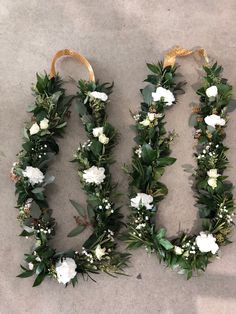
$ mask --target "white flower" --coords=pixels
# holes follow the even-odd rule
[[[40,121],[40,128],[43,129],[43,130],[48,128],[49,124],[49,120],[46,118],[44,118],[44,119]]]
[[[73,258],[66,258],[62,261],[57,262],[56,267],[57,278],[59,283],[67,284],[65,283],[67,283],[76,276],[77,272],[76,273],[76,268],[77,266]]]
[[[100,136],[99,134],[99,142],[100,142],[105,145],[109,143],[109,139],[108,136],[107,138],[105,134],[101,134]]]
[[[40,128],[38,124],[36,123],[34,123],[31,127],[29,131],[30,131],[30,135],[32,135],[37,134],[40,130]]]
[[[104,256],[106,253],[106,248],[101,248],[101,246],[102,245],[98,244],[95,250],[95,254],[98,260],[101,260],[102,256]]]
[[[209,98],[212,97],[216,97],[218,95],[218,91],[217,86],[212,86],[206,89],[206,94]]]
[[[214,190],[217,186],[217,177],[220,176],[217,172],[217,169],[210,169],[207,173],[208,177],[209,177],[208,181],[208,185],[210,185]]]
[[[148,112],[148,118],[150,122],[151,120],[151,122],[155,120],[156,116],[156,115],[157,114]]]
[[[142,124],[144,126],[149,126],[150,124],[150,120],[148,119],[146,119],[140,122],[140,124]]]
[[[216,125],[224,126],[226,122],[225,120],[218,115],[214,114],[211,115],[206,117],[205,116],[204,120],[206,124],[214,128],[215,128]]]
[[[97,185],[101,184],[104,181],[105,177],[105,168],[101,167],[92,166],[92,167],[88,169],[83,172],[83,178],[86,182],[87,183],[93,183]]]
[[[92,132],[93,132],[93,136],[95,137],[99,137],[102,133],[103,135],[104,129],[103,127],[97,127],[95,128],[94,128]]]
[[[34,266],[35,265],[31,262],[27,264],[29,265],[28,266],[29,270],[33,270]]]
[[[102,92],[93,91],[95,92],[91,92],[89,95],[94,98],[99,99],[105,102],[105,100],[106,102],[108,98],[107,94],[106,94]]]
[[[143,193],[137,193],[136,197],[132,198],[131,201],[131,207],[138,208],[141,206],[145,206],[147,210],[148,209],[152,209],[153,207],[154,206],[150,204],[153,202],[153,197],[150,195]]]
[[[172,92],[169,90],[162,87],[158,87],[155,92],[152,93],[152,97],[154,101],[159,101],[163,99],[167,106],[171,106],[175,100],[175,98]]]
[[[42,183],[44,179],[44,174],[39,169],[31,166],[27,166],[25,170],[23,172],[23,176],[28,178],[29,181],[31,185],[36,185],[34,184]]]
[[[216,242],[216,238],[211,234],[207,234],[204,232],[200,232],[200,236],[199,234],[196,238],[196,243],[200,251],[203,253],[212,252],[210,253],[214,254],[218,251],[219,247]]]
[[[180,247],[178,246],[174,246],[174,251],[176,255],[181,255],[182,254],[184,250]]]

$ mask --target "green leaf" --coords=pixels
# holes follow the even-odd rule
[[[196,125],[197,121],[197,119],[198,115],[195,113],[194,113],[190,116],[189,121],[189,126],[194,127]]]
[[[32,202],[30,209],[31,215],[33,218],[38,219],[41,215],[42,212],[40,208],[36,202]]]
[[[70,201],[72,205],[82,217],[83,216],[85,215],[85,211],[83,207],[81,206],[76,202],[72,200],[70,200]]]
[[[36,271],[36,275],[38,275],[44,271],[45,267],[44,263],[42,262],[37,266]]]
[[[153,150],[151,146],[148,144],[144,144],[142,147],[142,159],[148,164],[149,164],[156,159],[157,155],[155,150]]]
[[[97,140],[93,140],[91,145],[90,148],[90,149],[95,156],[97,156],[101,155],[103,145],[98,141]]]
[[[77,225],[67,236],[69,237],[73,237],[78,235],[82,232],[83,232],[86,227],[83,225]]]
[[[42,187],[38,187],[34,189],[33,188],[32,193],[36,194],[39,193],[40,193],[44,191],[44,188]]]
[[[36,278],[34,282],[33,287],[35,287],[41,284],[41,283],[44,279],[46,276],[46,274],[44,273],[40,273]]]
[[[173,248],[173,246],[170,241],[167,240],[163,238],[162,237],[159,241],[160,245],[161,245],[167,250],[169,250]]]
[[[34,273],[33,269],[32,272],[30,269],[28,272],[28,270],[24,272],[23,272],[16,277],[22,278],[26,278],[32,276]]]
[[[154,73],[159,74],[159,69],[157,65],[153,64],[147,63],[147,66],[149,69],[150,70]]]
[[[143,99],[144,97],[144,102],[149,105],[151,104],[153,100],[152,97],[152,92],[156,91],[155,90],[155,86],[153,85],[147,85],[142,91]]]
[[[157,163],[158,166],[164,167],[170,165],[172,165],[176,160],[176,158],[170,157],[161,157],[163,158],[158,158]]]

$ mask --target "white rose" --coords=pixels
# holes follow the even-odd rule
[[[144,126],[149,126],[150,124],[150,120],[148,119],[146,119],[140,122],[140,124]]]
[[[181,255],[182,254],[184,250],[180,247],[178,246],[174,246],[174,251],[176,255]]]
[[[44,118],[44,119],[40,121],[40,128],[44,130],[44,129],[48,129],[49,124],[49,120],[46,118]]]
[[[211,115],[206,117],[205,116],[204,120],[206,124],[214,128],[215,128],[216,125],[224,126],[226,122],[225,120],[218,115],[214,114]]]
[[[97,127],[93,129],[93,136],[95,137],[99,137],[102,133],[103,135],[104,129],[103,127],[102,127]]]
[[[214,254],[218,251],[219,247],[216,242],[216,238],[214,238],[212,234],[207,234],[204,232],[200,232],[200,236],[199,234],[196,238],[196,243],[200,251],[203,253],[212,252],[210,253]]]
[[[107,138],[105,134],[101,134],[99,137],[99,142],[100,142],[105,145],[109,143],[109,139],[108,136]]]
[[[106,248],[101,248],[101,247],[100,243],[99,246],[98,244],[95,250],[95,254],[98,260],[101,260],[102,256],[104,256],[106,253]]]
[[[83,178],[86,182],[87,183],[93,183],[97,185],[101,184],[104,181],[105,177],[105,169],[103,167],[99,167],[93,166],[92,167],[88,169],[83,172]]]
[[[94,98],[99,99],[105,102],[105,100],[106,102],[108,98],[107,94],[106,94],[102,92],[93,91],[95,92],[91,92],[89,95]]]
[[[34,184],[42,183],[44,179],[44,175],[40,170],[40,169],[32,167],[33,166],[27,166],[25,170],[23,172],[23,176],[28,178],[29,181],[31,185],[36,185]]]
[[[209,177],[208,181],[208,185],[210,185],[214,190],[217,186],[217,179],[220,175],[217,173],[217,169],[210,169],[207,173],[208,177]]]
[[[152,97],[154,101],[159,101],[163,99],[167,106],[171,106],[175,100],[175,98],[172,92],[169,90],[162,87],[158,87],[155,92],[152,93]]]
[[[57,262],[56,267],[57,278],[59,283],[67,284],[65,283],[67,283],[76,276],[77,272],[76,273],[76,268],[77,266],[73,258],[66,258],[61,261]]]
[[[148,118],[151,122],[155,120],[156,116],[155,113],[152,113],[148,112]]]
[[[30,131],[30,135],[32,135],[37,134],[40,130],[40,128],[38,124],[36,123],[35,123],[31,126]]]
[[[153,202],[153,197],[150,195],[143,193],[137,193],[136,197],[132,198],[131,201],[131,207],[138,208],[141,206],[145,206],[147,210],[148,209],[152,209],[153,207],[154,206],[150,204]]]
[[[206,89],[206,94],[209,98],[212,97],[216,97],[218,94],[218,90],[216,86],[212,86]]]

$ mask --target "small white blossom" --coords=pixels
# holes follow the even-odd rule
[[[149,126],[150,124],[150,120],[146,118],[146,119],[140,122],[141,125],[145,126]]]
[[[108,97],[107,94],[106,94],[102,92],[99,92],[96,91],[92,92],[88,95],[91,97],[102,100],[103,102],[107,101]]]
[[[105,177],[105,168],[101,167],[92,166],[92,167],[86,170],[84,170],[83,175],[83,179],[84,179],[86,183],[93,183],[97,185],[101,184],[104,181]]]
[[[29,270],[33,270],[34,266],[35,265],[31,262],[27,264],[29,265],[28,266]]]
[[[101,246],[102,245],[98,244],[95,250],[95,254],[98,260],[101,260],[102,258],[106,253],[106,248],[101,248]]]
[[[178,246],[174,246],[174,251],[176,255],[181,255],[182,254],[184,250],[180,247]]]
[[[166,104],[167,106],[171,106],[175,100],[175,98],[172,92],[169,90],[162,87],[158,87],[155,92],[152,93],[152,97],[154,101],[158,101],[163,100]]]
[[[29,181],[31,185],[36,185],[34,184],[42,183],[44,179],[44,175],[43,174],[40,170],[40,169],[32,167],[33,166],[27,166],[25,170],[23,172],[23,176],[28,178]]]

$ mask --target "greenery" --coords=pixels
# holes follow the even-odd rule
[[[156,64],[146,64],[152,72],[145,81],[149,84],[141,91],[143,98],[140,111],[134,115],[135,123],[134,128],[136,132],[135,140],[136,145],[133,149],[131,165],[123,167],[130,178],[129,190],[130,198],[134,197],[139,192],[153,196],[153,204],[152,209],[147,209],[141,202],[138,208],[131,206],[131,214],[128,221],[128,230],[124,236],[129,248],[133,249],[144,246],[149,253],[154,252],[166,265],[183,273],[189,278],[196,272],[204,271],[214,255],[211,251],[201,252],[196,242],[198,235],[188,234],[181,231],[179,236],[172,239],[167,239],[165,229],[155,227],[154,219],[159,203],[168,194],[168,189],[160,180],[165,171],[165,167],[174,163],[176,159],[170,156],[170,144],[174,137],[174,133],[167,133],[165,126],[165,112],[168,107],[163,97],[158,101],[153,100],[152,93],[160,86],[172,92],[176,98],[177,94],[183,93],[182,87],[184,83],[176,83],[176,65],[163,68],[163,62]],[[196,154],[197,167],[194,172],[195,183],[193,187],[204,233],[213,236],[218,246],[230,243],[229,236],[233,223],[232,219],[234,208],[234,202],[232,192],[232,185],[223,173],[229,163],[226,154],[228,148],[222,143],[225,136],[225,126],[218,125],[214,128],[206,124],[205,117],[214,114],[226,119],[228,112],[233,110],[235,105],[231,100],[232,88],[225,79],[221,78],[222,68],[216,63],[212,65],[208,64],[202,68],[205,73],[201,88],[197,92],[200,98],[199,105],[195,108],[189,123],[195,128],[195,138],[197,139]],[[217,169],[217,179],[212,180],[218,184],[214,188],[208,184],[208,176],[207,172],[212,169]],[[207,97],[206,90],[212,86],[217,86],[218,93],[216,97]],[[158,116],[146,126],[142,123],[150,113],[154,113]]]
[[[31,252],[25,255],[25,260],[29,266],[21,266],[23,271],[18,277],[25,278],[36,274],[33,286],[39,285],[46,277],[57,278],[56,264],[66,258],[73,258],[76,264],[76,273],[91,278],[91,274],[96,274],[102,271],[112,275],[123,273],[123,269],[127,264],[130,254],[120,253],[116,250],[115,238],[119,231],[122,224],[119,209],[114,203],[116,195],[115,185],[112,181],[109,166],[113,161],[111,152],[117,141],[117,132],[112,125],[108,123],[106,113],[106,106],[109,100],[105,101],[92,97],[89,93],[96,91],[110,95],[113,85],[107,84],[102,84],[80,80],[78,84],[78,93],[74,96],[66,96],[65,91],[62,87],[62,81],[59,76],[51,78],[46,74],[37,76],[37,81],[33,89],[35,100],[34,105],[29,107],[32,117],[31,122],[26,124],[23,132],[24,136],[24,142],[18,156],[18,161],[12,166],[11,177],[16,185],[16,192],[18,196],[17,205],[19,212],[18,218],[23,230],[20,236],[27,237],[32,237],[36,240]],[[62,136],[66,127],[71,103],[75,97],[79,114],[89,139],[86,143],[80,146],[74,155],[74,161],[78,166],[78,172],[83,187],[87,194],[87,208],[84,208],[75,201],[70,200],[77,212],[75,228],[67,236],[77,236],[87,227],[92,227],[93,233],[84,244],[81,253],[74,250],[70,250],[58,253],[51,245],[50,241],[55,235],[55,220],[46,198],[46,186],[54,181],[54,177],[48,175],[47,171],[50,161],[60,151],[57,142],[57,138]],[[105,171],[105,180],[99,185],[87,183],[83,177],[83,172],[92,166],[103,167]],[[43,181],[33,184],[25,174],[28,166],[39,169],[43,175]],[[110,142],[104,145],[92,134],[95,127],[103,127],[104,131]],[[99,247],[103,249],[103,256],[97,256],[95,250]],[[71,281],[74,286],[77,281],[77,275]],[[42,125],[42,121],[46,122],[46,127]]]

